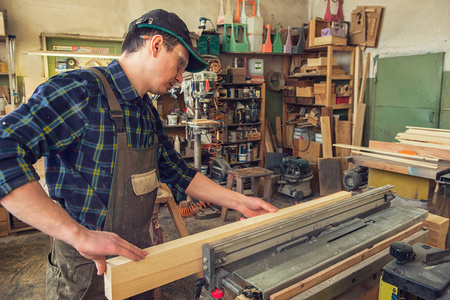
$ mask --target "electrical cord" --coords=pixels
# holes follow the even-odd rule
[[[303,148],[302,150],[297,148],[295,144],[295,138],[294,140],[295,132],[295,126],[292,134],[292,143],[295,149],[300,152],[305,152],[309,149],[310,145],[310,129],[311,128],[307,127],[308,131],[308,143],[304,150]]]

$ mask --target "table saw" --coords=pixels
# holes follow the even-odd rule
[[[215,294],[223,288],[229,294],[237,296],[250,290],[259,294],[262,299],[276,299],[275,294],[359,252],[385,240],[422,221],[427,217],[427,211],[405,206],[390,206],[390,202],[394,197],[391,186],[385,186],[350,197],[335,204],[268,225],[258,229],[245,232],[217,241],[203,244],[203,269],[207,290]]]
[[[266,214],[225,225],[145,249],[149,253],[141,262],[134,262],[124,257],[116,257],[107,260],[107,270],[105,274],[105,294],[108,299],[123,299],[199,272],[203,272],[205,286],[200,290],[209,295],[211,291],[223,289],[232,297],[224,299],[235,299],[236,295],[242,296],[249,289],[260,294],[262,299],[298,299],[305,299],[302,294],[307,293],[307,299],[330,299],[349,288],[357,282],[365,279],[378,271],[392,259],[384,251],[392,242],[412,238],[411,242],[426,242],[428,231],[424,231],[422,220],[427,217],[427,212],[423,210],[400,206],[391,207],[390,202],[394,198],[393,187],[389,185],[354,195],[343,191],[281,209],[277,212]],[[317,298],[310,296],[313,289]],[[339,278],[345,276],[337,281],[329,278]]]

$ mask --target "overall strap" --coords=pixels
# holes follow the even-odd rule
[[[110,117],[115,124],[115,134],[125,131],[124,120],[122,110],[120,106],[119,102],[105,77],[98,69],[92,67],[87,69],[97,75],[100,79],[103,85],[106,95],[108,103],[110,110]]]

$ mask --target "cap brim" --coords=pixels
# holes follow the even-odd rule
[[[176,37],[186,48],[189,52],[189,61],[188,65],[185,70],[189,72],[194,73],[202,71],[206,69],[209,65],[206,61],[204,61],[201,57],[195,50],[192,45],[187,44],[184,40],[183,38],[176,34],[171,31],[156,25],[148,24],[142,23],[144,24],[138,24],[137,27],[140,28],[145,27],[158,29],[168,33]]]

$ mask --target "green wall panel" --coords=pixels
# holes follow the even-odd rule
[[[377,65],[377,74],[373,82],[374,91],[368,91],[374,98],[369,111],[371,128],[370,133],[370,139],[382,141],[394,142],[397,133],[405,131],[407,125],[423,127],[436,128],[439,126],[440,103],[442,84],[444,52],[429,54],[398,57],[392,57],[379,59]]]
[[[282,94],[283,93],[279,92],[272,91],[266,88],[266,97],[265,102],[266,116],[268,119],[272,129],[272,130],[275,136],[276,132],[276,117],[281,117],[282,119],[283,113],[283,103]]]

